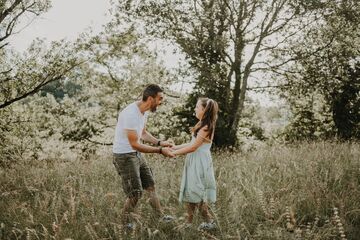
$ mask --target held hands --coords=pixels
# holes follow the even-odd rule
[[[173,149],[175,145],[174,141],[171,139],[169,139],[165,141],[159,141],[159,145],[161,146],[161,154],[167,157],[173,158],[176,156],[173,153],[174,149]]]
[[[171,139],[167,139],[169,140],[163,141],[160,142],[160,146],[165,147],[173,147],[175,145],[173,140]]]
[[[161,152],[164,156],[172,158],[176,156],[173,154],[171,149],[167,147],[164,148],[163,149],[162,147]]]

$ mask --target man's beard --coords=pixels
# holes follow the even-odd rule
[[[150,110],[152,112],[156,112],[157,108],[157,106],[152,106]]]

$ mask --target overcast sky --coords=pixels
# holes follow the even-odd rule
[[[80,33],[85,31],[87,28],[92,27],[95,32],[101,31],[102,27],[110,18],[108,11],[110,7],[110,0],[52,0],[52,8],[47,12],[37,17],[28,27],[22,28],[30,21],[32,16],[28,14],[28,18],[23,20],[18,29],[22,29],[21,31],[13,36],[11,40],[11,44],[17,51],[24,51],[35,38],[46,38],[47,41],[59,40],[65,38],[69,40],[75,39]]]

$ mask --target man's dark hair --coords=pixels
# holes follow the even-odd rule
[[[155,98],[159,92],[163,92],[163,89],[158,86],[159,85],[153,84],[151,84],[147,86],[144,90],[142,96],[142,100],[145,101],[147,100],[150,95],[152,97]]]

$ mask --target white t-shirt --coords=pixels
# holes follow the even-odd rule
[[[113,153],[124,153],[137,152],[131,146],[128,140],[126,130],[136,130],[138,137],[138,141],[140,141],[145,125],[148,113],[147,111],[143,115],[135,102],[128,106],[119,113],[117,124],[115,129],[115,133],[113,145]]]

